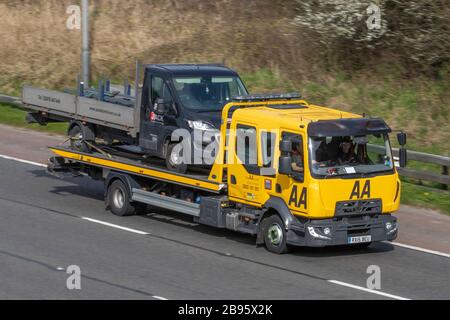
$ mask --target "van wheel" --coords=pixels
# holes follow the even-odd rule
[[[283,222],[278,215],[271,215],[263,220],[263,232],[265,245],[267,250],[274,253],[280,254],[288,252],[288,249],[286,241],[287,239],[287,233],[284,226]]]
[[[183,174],[187,172],[187,164],[184,163],[183,154],[182,149],[180,152],[181,143],[177,144],[173,143],[168,145],[166,156],[166,165],[169,170],[175,172],[179,173],[183,173]],[[179,146],[176,148],[174,147]]]
[[[118,179],[114,181],[108,188],[108,194],[107,192],[108,200],[108,204],[111,211],[114,215],[121,216],[128,216],[133,215],[136,211],[136,205],[131,203],[129,194],[128,189],[122,181]]]
[[[82,152],[88,153],[90,152],[90,148],[89,147],[85,142],[83,135],[82,128],[78,125],[76,125],[72,128],[71,128],[68,134],[70,139],[70,145],[71,149]]]

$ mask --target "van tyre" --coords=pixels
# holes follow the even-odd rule
[[[282,254],[288,252],[288,249],[286,241],[287,239],[287,233],[282,220],[278,215],[271,215],[263,220],[263,230],[264,242],[267,250],[274,253],[278,254]]]
[[[108,188],[107,198],[110,211],[115,215],[120,216],[128,216],[132,215],[136,213],[140,213],[144,210],[144,205],[140,203],[131,203],[130,198],[129,192],[127,187],[121,180],[117,179],[111,183],[111,184]]]
[[[70,139],[70,145],[71,149],[81,152],[87,153],[91,152],[89,147],[84,140],[82,128],[78,125],[76,125],[70,129],[68,134]]]
[[[182,145],[181,143],[171,143],[173,144],[169,144],[167,149],[166,156],[166,167],[171,171],[183,174],[187,172],[187,165],[184,161],[183,156],[183,151],[179,152],[180,149]]]

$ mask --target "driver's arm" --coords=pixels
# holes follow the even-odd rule
[[[294,157],[293,155],[293,160],[291,164],[291,166],[292,170],[298,172],[302,172],[304,171],[303,164],[299,155],[295,155]]]

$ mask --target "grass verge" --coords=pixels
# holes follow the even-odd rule
[[[65,135],[67,130],[67,123],[50,123],[46,126],[42,126],[38,124],[28,124],[25,119],[27,112],[16,107],[4,104],[0,104],[0,123],[39,131]]]
[[[428,208],[437,210],[450,216],[450,192],[446,191],[439,191],[432,188],[408,182],[402,181],[402,187],[401,202],[405,204],[412,205],[418,207]]]

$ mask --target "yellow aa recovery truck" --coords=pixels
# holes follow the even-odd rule
[[[230,229],[255,236],[257,244],[264,244],[270,252],[285,253],[291,245],[317,247],[340,245],[365,246],[378,241],[392,241],[397,237],[398,227],[396,218],[390,215],[399,208],[401,186],[388,136],[391,130],[382,119],[365,117],[350,113],[313,105],[308,103],[295,94],[249,95],[237,97],[223,108],[221,130],[215,133],[217,137],[214,162],[211,167],[195,166],[185,174],[167,170],[161,163],[125,152],[121,149],[99,144],[90,148],[91,152],[82,152],[66,148],[50,148],[57,156],[50,159],[49,172],[68,171],[86,174],[105,181],[105,202],[115,215],[126,215],[144,213],[148,205],[170,209],[193,216],[196,222],[214,227]],[[400,144],[399,165],[406,165],[406,135],[401,132],[396,135]]]

